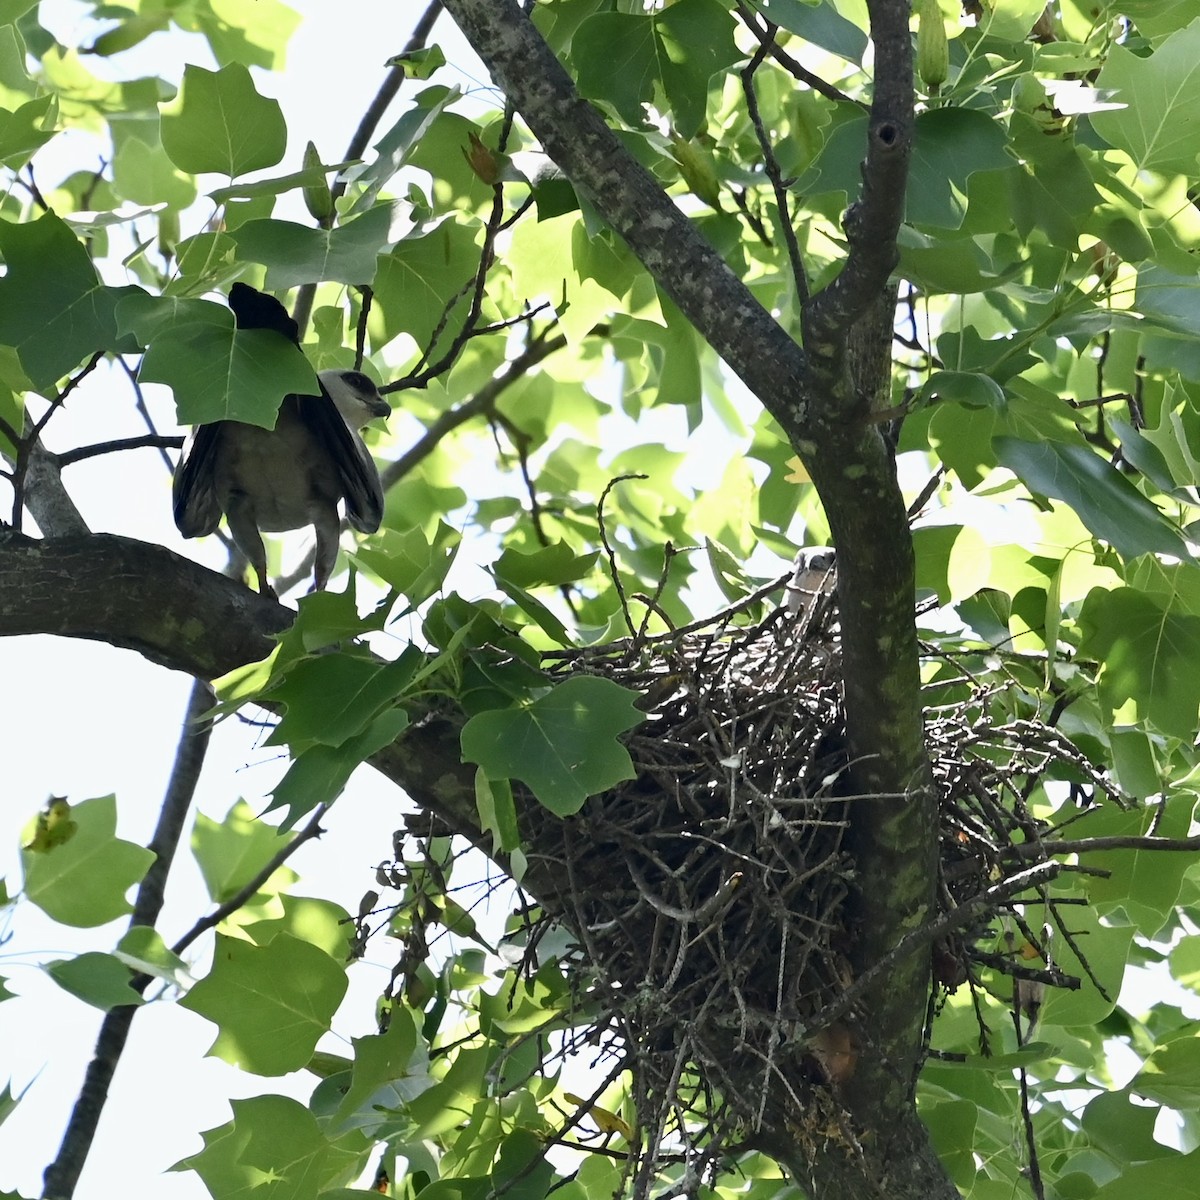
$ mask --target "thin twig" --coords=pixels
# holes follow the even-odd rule
[[[803,304],[809,296],[808,282],[793,225],[787,190],[770,138],[759,110],[754,81],[754,76],[774,42],[777,27],[767,22],[765,34],[756,34],[760,39],[760,45],[745,68],[739,73],[749,115],[763,155],[764,167],[774,193],[778,214],[799,303]],[[744,20],[753,28],[743,4],[738,5]]]
[[[506,388],[551,354],[565,346],[567,341],[562,335],[544,336],[535,339],[522,353],[505,365],[502,371],[486,383],[473,397],[456,408],[441,414],[412,447],[383,470],[381,477],[385,491],[414,469],[416,465],[434,451],[442,439],[461,425],[475,417],[489,411]],[[380,390],[386,394],[396,389],[391,385]]]
[[[636,637],[636,633],[623,585],[621,580],[614,550],[608,539],[604,516],[604,502],[615,486],[625,481],[649,479],[647,475],[639,473],[619,475],[609,481],[602,492],[597,505],[597,518],[600,537],[609,562],[610,572],[620,603],[626,624],[630,634]]]
[[[328,803],[322,803],[317,808],[304,828],[275,854],[267,864],[232,897],[195,923],[192,928],[171,946],[172,953],[179,955],[207,930],[213,928],[228,916],[246,904],[270,878],[272,874],[296,852],[306,842],[320,836],[324,832],[320,827],[320,822],[329,809]]]
[[[152,447],[162,449],[169,448],[180,449],[185,440],[182,436],[149,434],[140,436],[119,439],[77,448],[73,450],[60,453],[57,457],[60,465],[65,466],[105,454],[139,448]]]
[[[1082,854],[1122,849],[1193,852],[1200,850],[1200,835],[1182,838],[1172,838],[1130,835],[1126,836],[1105,836],[1072,840],[1046,840],[1040,845],[1033,843],[1024,843],[1009,847],[1010,851],[1020,857],[1028,858],[1048,852],[1055,854]]]
[[[743,0],[738,0],[739,13],[747,27],[776,61],[798,80],[827,98],[839,103],[853,104],[861,109],[867,106],[855,99],[808,70],[779,46],[774,38],[778,27],[763,19],[764,30],[756,23],[752,8]]]
[[[346,161],[361,159],[387,109],[398,92],[406,74],[403,62],[397,62],[389,70],[373,99],[364,113],[344,155]],[[415,26],[407,44],[399,57],[411,54],[423,48],[442,9],[442,0],[432,0]],[[293,311],[293,318],[297,323],[300,340],[304,337],[315,295],[316,283],[306,283],[298,291]],[[346,178],[336,179],[330,190],[331,200],[330,216],[317,223],[323,228],[331,229],[336,211],[336,201],[344,195],[348,185]]]

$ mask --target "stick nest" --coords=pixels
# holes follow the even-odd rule
[[[546,815],[527,843],[558,848],[571,886],[560,896],[543,898],[548,920],[562,919],[576,934],[590,1007],[614,1036],[614,1053],[634,1058],[640,1114],[652,1148],[669,1114],[703,1114],[710,1129],[730,1052],[755,1053],[763,1061],[765,1105],[779,1045],[806,1045],[806,1068],[817,1086],[837,1078],[839,1048],[820,1033],[853,1005],[854,987],[846,956],[854,938],[845,903],[854,886],[854,865],[844,843],[853,804],[881,802],[850,796],[840,689],[841,663],[833,603],[825,598],[803,619],[780,611],[752,628],[721,626],[653,639],[638,639],[554,656],[551,675],[598,674],[645,693],[646,720],[625,739],[637,776],[589,802],[566,822]],[[927,739],[941,801],[941,849],[936,914],[913,952],[932,954],[935,985],[949,991],[989,967],[1029,981],[1078,987],[1051,965],[1036,931],[1027,929],[1013,905],[1062,867],[1025,802],[1043,779],[1063,779],[1085,805],[1112,790],[1079,749],[1049,725],[1003,717],[1002,691],[976,685],[965,671],[944,663],[949,701],[927,710]],[[995,918],[1015,917],[1044,962],[997,953]],[[762,1118],[762,1108],[738,1114],[739,1126]]]

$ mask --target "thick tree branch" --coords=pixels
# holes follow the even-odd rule
[[[11,530],[0,530],[0,636],[40,633],[87,638],[134,650],[152,661],[205,679],[220,676],[237,666],[263,658],[273,650],[271,635],[290,626],[294,613],[237,583],[161,547],[121,537],[89,534],[35,540]]]
[[[843,222],[850,249],[846,262],[838,276],[805,307],[804,343],[811,353],[827,357],[845,338],[846,331],[863,315],[885,284],[898,259],[896,238],[903,215],[913,135],[912,91],[913,87],[909,0],[871,0],[868,5],[875,56],[874,92],[868,122],[866,159],[862,167],[863,183],[861,193],[846,212]]]
[[[736,374],[745,381],[794,441],[804,431],[806,419],[805,354],[774,320],[640,163],[628,152],[597,111],[578,95],[568,74],[514,0],[446,0],[445,5],[510,101],[515,105],[552,159],[622,237],[660,285]]]

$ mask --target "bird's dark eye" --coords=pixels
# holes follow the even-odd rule
[[[354,371],[345,371],[342,376],[346,383],[357,391],[375,392],[376,386],[372,380],[363,373]]]

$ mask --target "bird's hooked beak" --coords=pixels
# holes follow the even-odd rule
[[[386,399],[382,397],[373,381],[362,372],[330,369],[319,372],[320,382],[348,425],[353,429],[359,429],[373,419],[390,417],[391,409]]]

